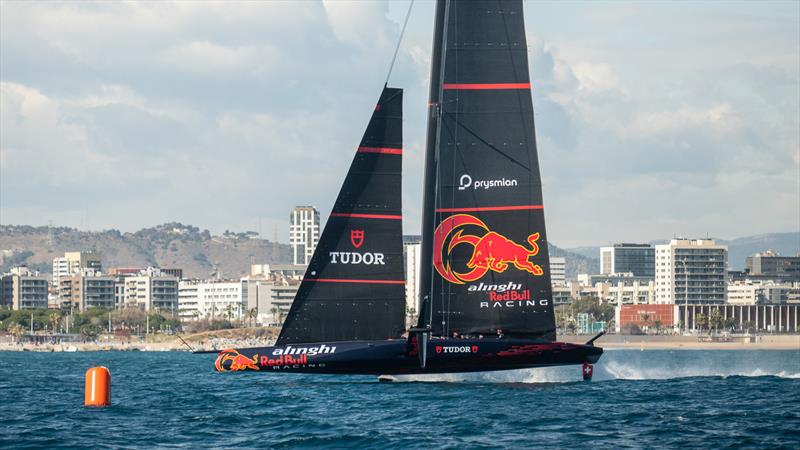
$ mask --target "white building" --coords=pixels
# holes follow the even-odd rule
[[[63,257],[58,257],[53,259],[52,270],[52,284],[58,287],[59,277],[64,277],[87,271],[98,273],[102,272],[101,254],[91,251],[85,252],[65,252]]]
[[[6,274],[0,274],[0,308],[7,308],[15,310],[37,308],[48,308],[48,280],[46,276],[40,276],[38,272],[32,272],[26,267],[16,267]]]
[[[620,282],[615,284],[609,283],[597,283],[593,288],[598,299],[602,302],[616,305],[629,304],[650,304],[655,303],[655,281],[642,282],[637,280],[630,283]]]
[[[272,305],[273,289],[275,282],[269,277],[270,273],[268,269],[267,271],[258,275],[251,275],[241,279],[245,306],[245,311],[255,311],[256,317],[256,324],[261,325],[267,325],[273,322],[271,310]]]
[[[319,212],[312,206],[297,206],[293,210],[290,216],[289,239],[292,250],[293,264],[302,264],[307,265],[312,257],[318,241],[320,232],[320,221]]]
[[[247,295],[243,295],[243,285],[247,285],[242,281],[207,281],[185,280],[178,283],[178,309],[180,318],[186,320],[215,319],[239,320],[245,317]]]
[[[566,284],[566,278],[565,274],[566,266],[566,259],[563,257],[550,257],[549,260],[551,276],[551,284],[554,286],[562,286]]]
[[[656,303],[699,304],[718,304],[725,303],[727,296],[727,246],[717,245],[713,239],[672,239],[669,244],[656,245]]]
[[[137,276],[124,277],[124,285],[125,307],[136,307],[143,311],[157,311],[165,313],[178,313],[179,307],[179,285],[176,277],[145,274]],[[120,288],[114,285],[114,290],[115,296]]]
[[[300,285],[299,283],[294,284],[290,284],[275,284],[272,288],[272,295],[269,313],[272,318],[271,324],[276,325],[281,325],[288,315]]]
[[[419,298],[420,288],[419,284],[420,278],[421,256],[421,236],[403,236],[403,250],[405,269],[405,278],[406,282],[405,286],[406,310],[407,316],[416,316],[419,312]]]
[[[774,305],[796,303],[800,302],[800,283],[775,283],[770,281],[764,282],[757,281],[751,282],[744,282],[730,283],[727,288],[728,298],[727,303],[731,304],[746,305],[751,305],[770,304]]]

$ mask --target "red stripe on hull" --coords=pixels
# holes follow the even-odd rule
[[[358,147],[358,153],[374,153],[383,154],[402,155],[402,149],[381,147]]]
[[[336,217],[359,218],[378,219],[397,220],[401,220],[403,216],[399,215],[370,214],[350,213],[331,213],[331,217]]]
[[[502,211],[525,210],[542,210],[544,205],[518,205],[516,206],[508,206],[486,207],[458,208],[440,208],[436,209],[436,212],[469,212],[492,211]]]
[[[349,283],[372,284],[405,284],[405,280],[378,280],[356,279],[342,279],[320,278],[306,278],[305,281],[321,282],[334,283]]]
[[[531,83],[444,83],[442,87],[445,90],[516,90],[531,89]]]

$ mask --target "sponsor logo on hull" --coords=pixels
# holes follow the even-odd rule
[[[461,346],[438,346],[434,347],[437,354],[460,353],[477,353],[479,349],[477,345],[467,346],[469,345]]]
[[[329,346],[325,344],[322,344],[317,346],[311,346],[295,347],[288,345],[283,348],[274,348],[272,352],[272,356],[291,355],[303,355],[314,356],[320,354],[333,354],[337,351],[335,346]]]
[[[224,350],[220,352],[215,362],[215,366],[216,370],[221,372],[232,371],[253,370],[257,371],[260,370],[258,363],[258,354],[254,355],[252,358],[242,355],[236,350],[231,349],[229,350]]]
[[[443,220],[436,229],[434,233],[434,267],[442,278],[451,283],[462,284],[480,279],[490,271],[501,273],[505,272],[511,266],[535,276],[540,276],[545,273],[541,267],[528,259],[539,254],[539,247],[537,242],[540,237],[540,233],[535,233],[528,236],[527,241],[529,248],[517,243],[490,229],[483,221],[471,215],[465,214],[456,214]],[[463,272],[458,272],[452,268],[449,258],[454,248],[463,244],[472,246],[472,255],[466,265],[467,271]],[[481,236],[472,234],[464,234],[465,229],[470,226],[477,227],[486,231]],[[449,239],[449,244],[445,245]]]

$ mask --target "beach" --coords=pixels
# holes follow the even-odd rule
[[[96,342],[72,342],[57,344],[14,343],[8,338],[0,340],[0,351],[71,352],[82,351],[212,351],[233,348],[262,347],[274,345],[275,332],[264,333],[252,328],[246,328],[177,336],[151,335],[143,339],[133,337],[121,340],[99,338]],[[735,336],[714,340],[706,336],[650,335],[637,335],[607,334],[596,340],[595,345],[607,349],[676,350],[800,350],[800,334],[791,334]],[[562,342],[583,343],[593,336],[587,335],[562,335],[557,339]]]

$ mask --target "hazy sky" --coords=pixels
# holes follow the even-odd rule
[[[212,230],[256,230],[271,240],[277,224],[281,241],[286,241],[289,211],[296,204],[315,204],[326,218],[383,84],[409,1],[389,2],[144,2],[0,2],[0,223],[131,230],[177,220]],[[800,7],[798,2],[527,2],[525,12],[549,239],[558,246],[574,246],[667,238],[674,235],[734,237],[768,232],[800,230]],[[419,233],[422,165],[434,2],[417,0],[390,84],[405,89],[404,213],[406,233]]]

